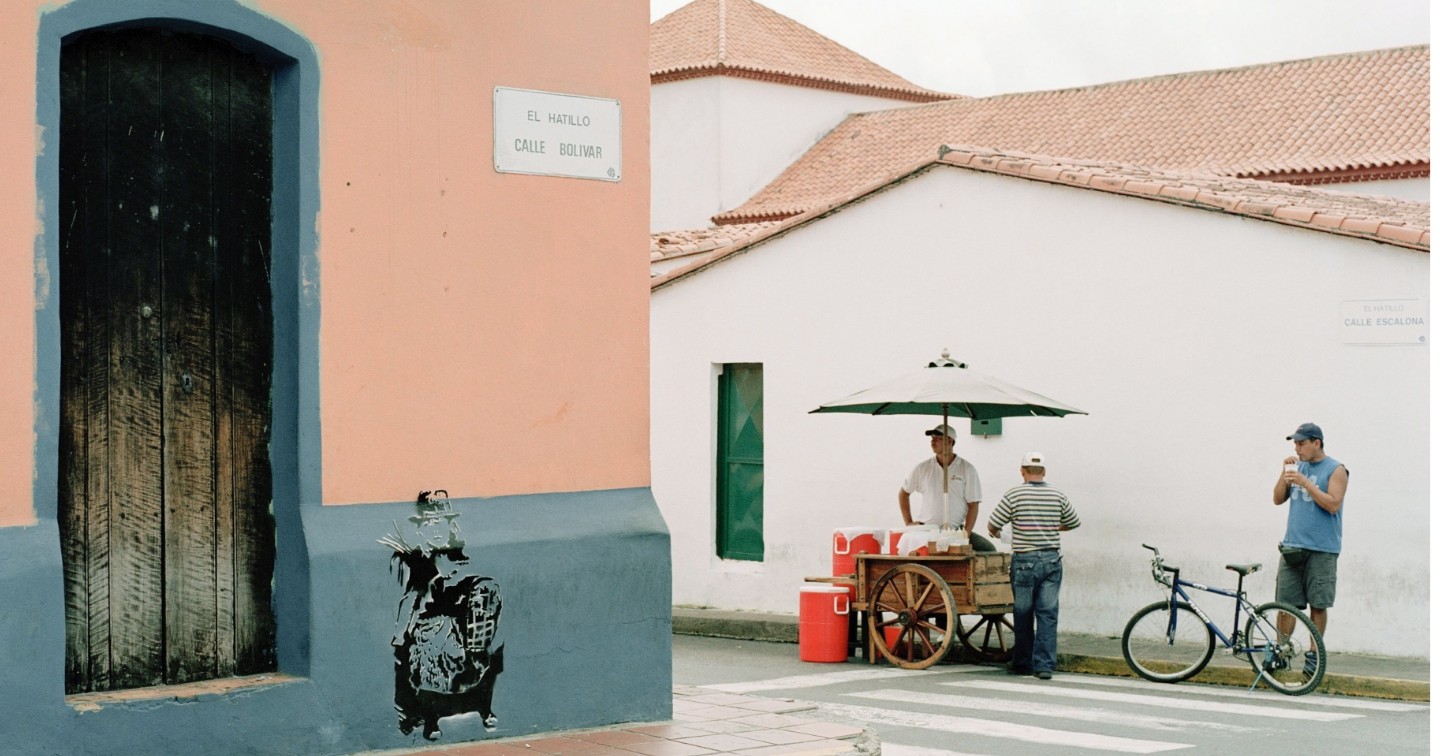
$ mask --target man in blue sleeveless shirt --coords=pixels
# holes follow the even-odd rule
[[[1314,423],[1303,423],[1286,439],[1294,442],[1295,455],[1285,458],[1282,474],[1274,485],[1273,504],[1289,503],[1287,529],[1281,545],[1282,557],[1277,575],[1275,599],[1293,605],[1302,610],[1309,606],[1310,615],[1321,635],[1325,633],[1328,608],[1334,604],[1338,556],[1341,550],[1342,522],[1342,507],[1348,484],[1348,471],[1341,463],[1325,454],[1323,431]],[[1313,652],[1306,652],[1306,671],[1314,667]],[[1289,628],[1281,626],[1281,632],[1288,632]]]

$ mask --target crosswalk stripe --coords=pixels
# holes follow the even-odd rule
[[[961,752],[900,744],[881,741],[881,753],[885,756],[979,756],[966,752]]]
[[[1254,691],[1200,684],[1164,684],[1138,680],[1073,674],[1057,674],[1054,679],[1097,686],[1133,689],[1161,690],[1189,695],[1228,698],[1240,698],[1253,701],[1260,700],[1276,703],[1282,703],[1296,700],[1265,688],[1263,684]],[[1424,711],[1430,708],[1426,705],[1320,695],[1312,695],[1304,697],[1305,705],[1393,712],[1405,712]]]
[[[1110,724],[1173,732],[1182,732],[1195,729],[1208,729],[1247,734],[1264,731],[1262,729],[1227,723],[1187,720],[1128,712],[1120,712],[1103,709],[1040,703],[1036,701],[915,692],[895,689],[848,693],[847,696],[899,703],[916,704],[1076,720],[1099,724]]]
[[[960,734],[969,737],[991,737],[1040,744],[1062,746],[1067,749],[1086,749],[1128,753],[1155,753],[1193,747],[1189,744],[1129,738],[1099,734],[1046,728],[985,719],[892,710],[873,707],[812,702],[819,710],[847,721],[894,725]]]
[[[707,689],[735,693],[741,693],[798,688],[807,688],[857,682],[906,677],[949,675],[953,671],[907,670],[892,667],[843,671],[790,676],[757,681],[734,683],[727,683],[698,686]],[[969,669],[957,667],[954,672],[967,671]]]
[[[1213,701],[1171,698],[1160,696],[1119,693],[1067,687],[1052,681],[1048,683],[1019,683],[979,680],[941,682],[942,685],[1064,697],[1081,698],[1196,711],[1205,711],[1263,717],[1317,721],[1337,721],[1363,717],[1359,714],[1318,711]]]

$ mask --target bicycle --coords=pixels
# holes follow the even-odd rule
[[[1168,590],[1169,598],[1140,608],[1125,627],[1122,642],[1124,659],[1134,672],[1146,680],[1171,683],[1186,680],[1203,670],[1213,657],[1217,638],[1237,657],[1246,657],[1257,676],[1251,690],[1262,680],[1279,693],[1299,696],[1313,691],[1320,683],[1326,670],[1326,653],[1322,636],[1310,618],[1288,603],[1272,602],[1256,606],[1247,600],[1242,584],[1245,577],[1261,569],[1261,564],[1230,564],[1225,567],[1239,574],[1236,590],[1216,588],[1180,578],[1180,568],[1166,565],[1157,547],[1141,544],[1154,553],[1151,565],[1153,579]],[[1184,586],[1236,599],[1233,628],[1228,638],[1191,599]],[[1241,610],[1248,616],[1243,635],[1240,631]]]

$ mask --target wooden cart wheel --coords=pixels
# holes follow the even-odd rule
[[[971,659],[982,662],[1007,662],[1011,659],[1014,641],[1014,627],[1010,617],[1004,614],[987,614],[976,617],[973,625],[966,626],[964,618],[960,618],[959,641]]]
[[[936,572],[920,564],[904,563],[890,569],[873,586],[867,622],[871,643],[891,663],[904,669],[925,669],[943,658],[954,641],[956,624],[955,601],[948,585]],[[885,628],[898,628],[900,633],[893,644],[886,644]]]

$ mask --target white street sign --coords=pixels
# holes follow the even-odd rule
[[[1341,302],[1341,324],[1342,342],[1347,344],[1394,345],[1424,345],[1428,343],[1428,315],[1424,301],[1417,299],[1388,299],[1348,301]]]
[[[494,88],[494,159],[496,172],[556,176],[615,181],[621,179],[621,108],[619,100],[501,87]]]

